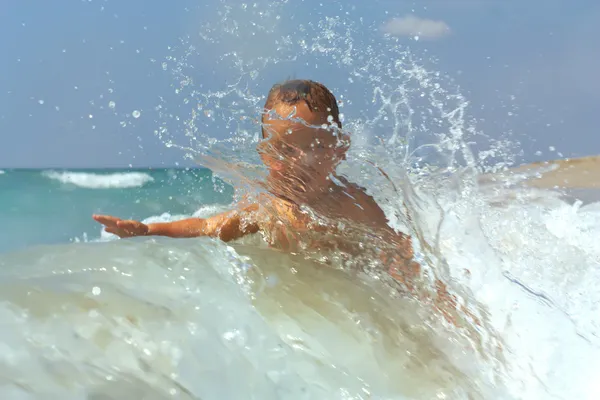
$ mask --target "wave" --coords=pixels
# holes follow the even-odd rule
[[[0,171],[0,175],[6,174],[5,173],[5,171],[1,170]]]
[[[524,188],[509,191],[505,197],[496,188],[480,187],[481,193],[462,195],[458,201],[446,191],[440,194],[419,212],[420,227],[431,240],[439,245],[439,252],[444,258],[444,273],[453,288],[461,293],[461,298],[486,314],[486,328],[479,330],[488,346],[486,351],[507,375],[506,385],[516,398],[541,399],[550,394],[557,398],[597,398],[590,386],[599,365],[599,329],[598,306],[600,298],[595,287],[600,278],[597,269],[600,258],[600,248],[594,240],[599,235],[600,203],[596,194],[595,201],[585,205],[577,200],[572,204],[548,189]],[[495,342],[503,349],[499,354],[489,344]],[[444,212],[436,208],[436,204],[442,204]]]
[[[276,251],[239,246],[231,247],[212,239],[190,239],[176,240],[143,238],[136,240],[32,248],[22,252],[0,256],[0,315],[5,323],[0,334],[4,355],[13,361],[3,378],[7,384],[0,390],[3,398],[40,394],[69,399],[77,389],[87,391],[91,397],[136,398],[146,395],[155,398],[252,398],[271,399],[328,398],[363,398],[366,392],[374,398],[401,399],[405,398],[462,397],[473,387],[447,356],[432,350],[436,346],[429,335],[417,327],[419,306],[409,301],[391,301],[377,283],[366,284],[343,273]],[[499,398],[492,393],[482,393],[474,398]]]
[[[102,174],[82,172],[75,172],[67,171],[63,172],[51,171],[46,171],[42,174],[51,179],[56,180],[64,184],[71,184],[82,188],[95,189],[126,188],[131,188],[140,187],[150,182],[155,181],[153,177],[146,173],[138,172],[130,172],[120,173]]]

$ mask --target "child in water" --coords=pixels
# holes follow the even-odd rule
[[[363,232],[394,249],[390,271],[395,278],[410,287],[410,282],[420,271],[419,265],[412,261],[413,253],[410,237],[392,230],[384,213],[375,201],[360,187],[336,175],[336,167],[345,157],[350,138],[341,131],[342,126],[335,97],[324,85],[310,80],[290,80],[272,87],[268,95],[262,120],[262,141],[258,148],[262,160],[269,172],[265,183],[268,193],[260,196],[257,202],[240,206],[236,209],[206,218],[191,218],[173,222],[145,224],[141,222],[103,215],[93,215],[94,219],[105,226],[105,230],[122,238],[153,235],[180,238],[205,236],[219,238],[225,242],[260,232],[272,246],[292,251],[298,248],[300,242],[305,243],[304,247],[318,250],[336,247],[354,253],[361,251],[344,245],[344,226],[363,226]],[[309,241],[302,239],[320,232],[320,239]]]

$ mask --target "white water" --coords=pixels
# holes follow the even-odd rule
[[[101,174],[65,171],[65,172],[48,171],[43,174],[50,179],[56,180],[64,184],[71,184],[82,188],[97,189],[120,188],[131,188],[140,187],[150,182],[154,181],[154,178],[148,174],[139,172]]]
[[[448,269],[451,276],[446,278],[467,299],[475,299],[487,310],[490,326],[484,335],[492,333],[501,339],[507,383],[514,397],[523,399],[564,398],[592,399],[598,396],[600,387],[596,384],[600,367],[600,353],[598,340],[600,293],[594,289],[600,280],[600,247],[595,240],[600,233],[599,203],[592,203],[582,207],[580,203],[570,204],[560,200],[550,191],[524,190],[516,197],[507,191],[503,203],[492,206],[484,200],[487,196],[476,196],[468,190],[459,201],[442,202],[446,211],[440,230],[440,251],[448,263]],[[438,226],[434,218],[428,218],[429,229],[434,232]],[[499,194],[494,191],[492,198],[497,202]],[[437,210],[430,208],[428,212],[434,214]]]
[[[381,286],[353,280],[340,271],[321,268],[292,256],[240,246],[238,252],[212,240],[151,240],[147,239],[97,244],[82,244],[38,249],[2,257],[0,274],[3,328],[1,334],[2,398],[17,398],[16,393],[65,399],[90,398],[103,394],[112,398],[200,398],[205,399],[432,398],[445,395],[455,398],[473,385],[432,344],[431,334],[418,325],[418,306],[409,302],[393,301],[376,289]],[[252,262],[237,253],[253,255]]]

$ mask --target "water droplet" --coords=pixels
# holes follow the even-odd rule
[[[116,105],[117,104],[113,101],[110,101],[108,104],[109,108],[114,109]]]
[[[93,295],[97,296],[101,294],[101,289],[99,287],[95,286],[94,288],[93,286],[92,293]]]
[[[137,119],[138,118],[141,116],[141,112],[139,110],[135,110],[132,112],[132,116]]]
[[[41,106],[42,105],[44,104],[44,100],[40,100],[42,99],[38,100],[38,102]]]

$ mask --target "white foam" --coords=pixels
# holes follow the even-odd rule
[[[600,215],[597,205],[581,207],[562,202],[548,191],[546,201],[541,201],[542,190],[534,192],[502,199],[502,203],[492,206],[485,200],[490,196],[473,193],[457,199],[449,194],[435,197],[446,211],[443,222],[440,226],[440,209],[433,205],[423,206],[420,216],[421,227],[432,244],[439,227],[440,250],[448,264],[450,276],[444,280],[483,308],[489,319],[488,328],[482,332],[489,348],[485,350],[491,356],[494,352],[492,338],[501,340],[505,360],[489,360],[505,371],[508,384],[515,398],[544,399],[549,397],[587,399],[597,399],[598,388],[594,387],[600,366],[600,293],[595,288],[600,279],[600,248],[596,239],[600,233]]]
[[[5,173],[5,171],[1,170],[0,171],[0,175],[6,174]]]
[[[153,177],[146,173],[138,172],[112,173],[108,174],[100,174],[94,173],[66,171],[62,172],[52,171],[46,171],[42,174],[51,179],[59,181],[64,184],[72,184],[81,188],[96,189],[123,188],[129,188],[140,187],[147,183],[154,181]]]

